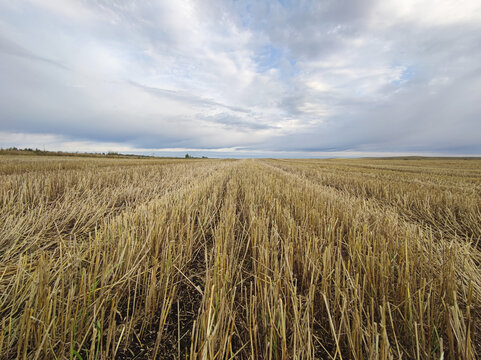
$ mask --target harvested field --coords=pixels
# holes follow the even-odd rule
[[[476,359],[481,353],[481,159],[224,160],[124,159],[3,155],[0,160],[0,359],[9,359],[369,359]]]

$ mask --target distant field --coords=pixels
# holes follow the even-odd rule
[[[98,158],[3,155],[0,159],[0,359],[232,359],[474,359],[481,356],[481,159],[246,160]]]

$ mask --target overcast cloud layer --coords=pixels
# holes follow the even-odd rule
[[[481,0],[433,0],[227,1],[26,0],[22,1],[0,0],[0,147],[25,146],[58,150],[139,152],[160,154],[189,152],[211,156],[295,156],[404,154],[481,155]]]

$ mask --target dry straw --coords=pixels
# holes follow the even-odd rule
[[[165,358],[216,359],[475,359],[481,353],[481,282],[480,257],[481,219],[481,163],[477,160],[180,160],[24,157],[4,156],[0,161],[0,359],[102,359]]]

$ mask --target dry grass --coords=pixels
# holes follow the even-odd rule
[[[260,160],[256,161],[182,160],[29,157],[3,156],[0,162],[0,359],[112,359],[169,358],[210,359],[475,359],[481,352],[481,227],[481,160]]]

